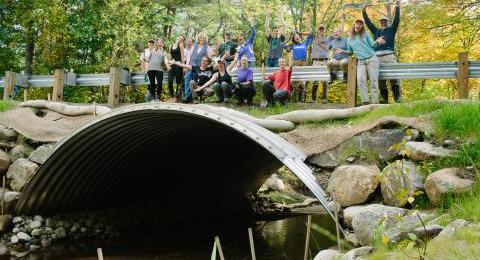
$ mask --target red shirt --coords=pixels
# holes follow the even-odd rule
[[[285,68],[287,69],[276,71],[278,72],[273,73],[267,77],[267,79],[274,82],[275,89],[278,90],[284,90],[288,92],[290,95],[290,81],[292,72],[291,68]]]

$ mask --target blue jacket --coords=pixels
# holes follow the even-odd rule
[[[293,56],[293,60],[296,61],[306,60],[307,58],[307,53],[308,47],[311,41],[311,34],[309,34],[304,42],[297,44],[293,44],[292,47]]]
[[[374,36],[374,40],[382,36],[384,36],[385,44],[375,46],[375,51],[379,51],[386,50],[395,51],[395,36],[398,29],[400,17],[400,7],[396,5],[395,10],[395,15],[393,20],[392,25],[384,29],[377,28],[371,21],[368,16],[365,10],[362,11],[363,17],[365,21],[366,26],[367,26]]]
[[[253,49],[253,45],[256,34],[255,28],[252,25],[251,30],[251,32],[249,38],[247,42],[238,46],[240,48],[238,49],[239,61],[243,56],[247,56],[249,62],[250,61],[255,61],[254,51]]]

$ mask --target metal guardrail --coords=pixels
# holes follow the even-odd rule
[[[458,62],[421,62],[417,63],[402,63],[380,64],[380,79],[440,79],[457,78],[458,74]],[[326,66],[306,66],[302,67],[293,67],[292,80],[295,81],[302,80],[307,81],[311,81],[315,80],[324,81],[329,79],[329,74]],[[104,86],[109,84],[109,73],[103,73],[101,74],[77,74],[75,79],[75,86]],[[54,75],[35,75],[28,77],[27,81],[29,86],[34,87],[49,87],[53,86],[54,79]],[[145,79],[145,73],[131,72],[130,85],[144,85],[149,83]],[[469,78],[480,78],[480,61],[469,61]],[[254,81],[262,81],[262,68],[253,68]],[[266,68],[266,75],[278,70],[278,68]],[[2,76],[0,79],[1,88],[5,86],[5,80]],[[164,85],[167,81],[167,73],[164,73]],[[236,79],[236,72],[232,72],[232,77]],[[341,73],[337,73],[340,79],[342,77]]]

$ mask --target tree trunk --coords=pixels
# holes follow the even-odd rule
[[[25,33],[26,42],[25,49],[25,74],[30,75],[32,75],[33,70],[33,66],[35,47],[35,35],[34,30],[30,29],[32,28],[27,28],[26,32]]]

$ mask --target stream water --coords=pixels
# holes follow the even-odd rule
[[[49,249],[31,253],[24,259],[97,259],[96,248],[101,246],[105,259],[210,259],[215,235],[219,236],[225,259],[251,259],[249,241],[247,228],[253,224],[235,222],[223,223],[208,226],[197,223],[192,219],[190,223],[180,226],[173,226],[151,230],[139,231],[128,234],[124,234],[119,238],[98,242],[92,241],[56,244]],[[295,216],[273,221],[259,221],[254,224],[253,232],[255,248],[257,259],[266,260],[290,259],[292,260],[303,259],[305,245],[307,216]],[[310,260],[319,251],[335,245],[335,241],[333,241],[312,228],[310,243]],[[314,215],[311,223],[321,227],[335,236],[335,225],[328,215]],[[8,256],[0,259],[10,259]]]

